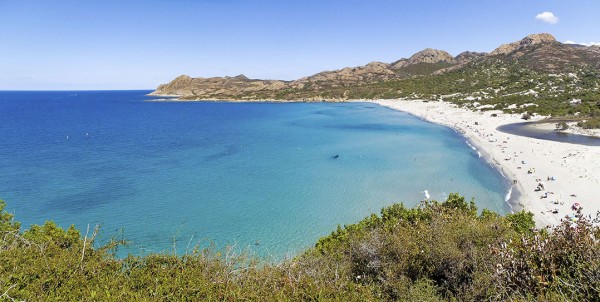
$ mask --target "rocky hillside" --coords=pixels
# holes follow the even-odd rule
[[[186,75],[182,75],[169,83],[161,85],[150,95],[156,95],[177,96],[189,98],[205,99],[218,98],[218,99],[229,98],[234,98],[239,95],[246,94],[251,94],[262,91],[275,91],[286,88],[289,82],[274,80],[252,80],[243,75],[232,77],[196,78],[192,78]]]
[[[274,98],[285,90],[306,90],[317,91],[334,87],[346,87],[392,80],[404,79],[420,75],[429,74],[435,71],[462,63],[477,57],[478,53],[463,53],[455,58],[445,51],[428,48],[419,52],[408,58],[404,58],[389,64],[380,62],[372,62],[363,66],[345,68],[338,70],[321,72],[314,75],[289,82],[276,80],[265,80],[249,79],[243,75],[232,77],[194,78],[184,75],[178,77],[170,83],[161,85],[150,95],[160,95],[177,96],[188,99],[238,99],[259,98],[263,96],[269,98]]]
[[[508,44],[504,44],[500,46],[490,53],[491,56],[498,55],[507,55],[514,52],[518,50],[523,50],[532,46],[542,44],[553,43],[557,41],[552,35],[545,33],[540,34],[536,34],[530,35],[526,37],[519,41]]]
[[[464,52],[454,57],[445,51],[428,48],[413,55],[390,63],[374,62],[361,66],[323,72],[293,81],[263,80],[248,79],[244,76],[217,78],[191,78],[187,76],[180,76],[168,84],[160,85],[153,95],[173,95],[185,99],[211,100],[217,99],[324,100],[337,100],[371,98],[441,98],[459,102],[474,100],[492,103],[502,109],[514,104],[503,104],[515,96],[528,95],[520,99],[532,101],[539,99],[560,99],[563,103],[572,99],[587,98],[593,102],[598,94],[600,67],[600,47],[564,44],[559,42],[550,34],[534,34],[512,43],[501,45],[490,53]]]

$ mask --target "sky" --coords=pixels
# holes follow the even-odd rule
[[[373,61],[392,62],[426,48],[444,49],[454,56],[465,50],[489,52],[501,44],[516,41],[532,33],[551,32],[560,42],[600,43],[600,0],[442,0],[436,1],[368,0],[304,0],[300,1],[224,0],[172,0],[166,1],[100,0],[0,0],[0,90],[67,90],[152,89],[184,73],[193,77],[234,76],[242,73],[251,78],[292,80],[322,71],[362,65]]]

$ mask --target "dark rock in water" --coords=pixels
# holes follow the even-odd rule
[[[339,158],[339,155],[335,155],[330,157],[332,158],[330,159],[335,159]]]

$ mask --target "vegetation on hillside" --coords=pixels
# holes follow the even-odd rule
[[[553,36],[548,34],[534,34],[516,42],[502,45],[489,54],[466,52],[454,58],[445,51],[426,49],[410,57],[389,64],[374,62],[363,66],[323,72],[293,81],[277,81],[251,80],[245,77],[199,78],[180,77],[168,84],[159,86],[158,93],[180,95],[182,99],[195,99],[246,100],[265,99],[303,101],[342,101],[352,99],[411,99],[444,100],[472,109],[481,110],[502,110],[509,113],[526,113],[530,116],[536,114],[575,121],[583,128],[600,128],[600,48],[577,46],[557,42]]]
[[[600,128],[600,74],[594,60],[583,58],[586,52],[579,53],[572,47],[556,43],[549,45],[541,45],[528,48],[525,54],[519,57],[505,56],[489,56],[477,59],[461,65],[440,62],[436,63],[419,63],[392,70],[398,75],[367,81],[350,81],[316,80],[300,85],[290,85],[277,89],[268,89],[247,91],[227,90],[220,90],[218,99],[265,99],[319,101],[324,100],[373,99],[392,99],[397,98],[414,99],[445,100],[471,109],[492,110],[502,110],[509,113],[526,113],[565,118],[579,121],[578,125],[585,128]],[[195,95],[186,98],[203,98]]]
[[[528,112],[551,117],[564,117],[581,120],[579,125],[585,128],[600,128],[600,74],[592,69],[575,68],[559,74],[551,74],[527,68],[520,62],[490,58],[481,62],[471,63],[459,69],[439,74],[416,76],[406,79],[379,82],[370,84],[341,87],[327,87],[327,83],[321,83],[320,89],[290,89],[281,91],[272,97],[279,99],[386,99],[398,98],[440,100],[448,101],[472,109],[493,110],[502,110],[508,113],[523,113]]]
[[[484,210],[479,213],[475,205],[457,194],[451,194],[445,202],[424,202],[418,207],[410,209],[398,204],[383,209],[380,215],[372,215],[355,224],[340,227],[330,235],[320,239],[314,247],[293,259],[278,263],[262,263],[225,250],[198,249],[186,255],[154,254],[142,257],[132,256],[119,260],[112,252],[121,242],[113,241],[101,247],[94,248],[94,235],[82,236],[74,227],[64,230],[49,222],[23,230],[4,209],[4,203],[0,201],[0,299],[36,301],[52,300],[67,301],[188,301],[287,300],[388,301],[491,300],[600,301],[600,230],[589,218],[581,217],[574,223],[565,221],[551,230],[535,230],[531,213],[521,212],[503,216]]]

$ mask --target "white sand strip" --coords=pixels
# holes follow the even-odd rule
[[[501,111],[472,111],[447,102],[412,100],[376,100],[371,102],[397,110],[407,112],[428,121],[454,128],[474,143],[476,148],[502,171],[510,181],[516,180],[516,188],[520,193],[516,205],[534,213],[537,226],[541,227],[558,224],[560,219],[575,213],[571,208],[574,203],[579,203],[583,208],[583,213],[594,217],[600,209],[600,147],[579,145],[536,139],[503,133],[495,129],[500,125],[523,122],[519,115],[502,113]],[[540,191],[535,191],[541,181],[545,188]],[[498,117],[490,117],[493,112]],[[556,180],[547,180],[552,176]]]

